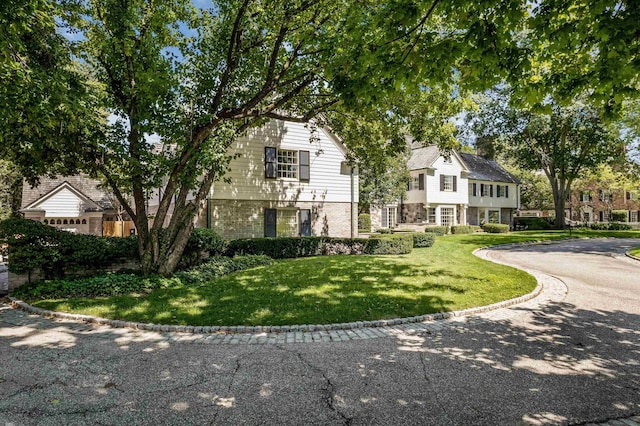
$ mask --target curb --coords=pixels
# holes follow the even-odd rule
[[[626,251],[628,252],[625,252],[625,255],[630,258],[635,260],[640,261],[640,257],[636,256],[631,254],[630,251]]]
[[[376,328],[394,326],[431,321],[436,321],[479,314],[508,307],[528,301],[538,296],[543,290],[543,284],[538,279],[538,284],[532,292],[522,296],[488,305],[456,311],[435,313],[403,318],[369,321],[359,321],[347,323],[276,326],[199,326],[167,325],[148,323],[142,323],[109,319],[80,314],[72,314],[42,309],[32,306],[25,302],[9,296],[11,307],[47,318],[71,320],[90,324],[103,325],[119,328],[159,332],[175,332],[197,334],[204,334],[265,333],[306,332],[314,332],[340,330],[351,330],[367,328]],[[510,246],[530,244],[540,244],[533,242],[498,245],[502,246]],[[473,255],[488,248],[488,247],[473,250]]]

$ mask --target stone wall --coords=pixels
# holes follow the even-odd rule
[[[402,223],[421,223],[426,220],[426,212],[423,203],[414,203],[410,204],[402,204]]]
[[[296,210],[307,209],[311,210],[312,222],[312,234],[316,236],[351,237],[351,224],[353,219],[350,203],[308,202],[283,203],[264,201],[240,200],[211,200],[210,224],[212,229],[227,239],[250,238],[264,237],[264,209],[268,208],[283,209],[292,209]],[[205,210],[199,219],[198,226],[207,227],[208,223]],[[356,219],[355,223],[357,228],[357,204],[353,205],[353,215]]]
[[[129,259],[121,259],[111,264],[101,268],[94,268],[78,270],[74,268],[65,269],[65,277],[70,279],[74,278],[92,276],[102,273],[117,272],[128,270],[140,270],[141,266],[139,262]],[[32,273],[18,274],[9,272],[8,283],[8,290],[10,291],[29,282],[30,279],[33,282],[44,280],[44,275],[40,269],[35,269],[30,272]]]

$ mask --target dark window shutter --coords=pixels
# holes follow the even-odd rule
[[[481,196],[485,196],[486,191],[485,186],[485,184],[480,184],[480,194]]]
[[[311,210],[307,209],[303,209],[299,211],[300,236],[312,236],[311,227]]]
[[[493,186],[491,183],[489,186],[489,196],[492,197],[493,197]]]
[[[504,186],[504,192],[505,190],[504,194],[505,198],[508,198],[509,196],[509,186],[507,185]]]
[[[310,156],[309,151],[299,151],[299,181],[310,181]]]
[[[410,191],[411,189],[411,181],[408,181],[407,184],[407,191]]]
[[[496,187],[497,197],[500,198],[501,196],[501,185],[496,185]]]
[[[631,199],[631,195],[630,192],[626,191],[625,192],[626,200],[630,200]]]
[[[424,178],[424,174],[422,172],[418,177],[419,190],[424,190],[424,182],[425,182]]]
[[[274,147],[265,147],[265,178],[271,179],[275,179],[277,176],[277,149]]]
[[[477,196],[477,185],[478,184],[474,183],[472,185],[472,192],[473,196]]]
[[[440,175],[440,191],[444,191],[445,180],[445,176],[444,175]]]
[[[276,237],[276,227],[277,209],[264,209],[264,237]]]
[[[605,212],[601,211],[599,213],[599,219],[601,222],[604,221],[604,213]]]
[[[457,176],[453,176],[453,192],[457,192]]]

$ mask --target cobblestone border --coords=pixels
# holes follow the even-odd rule
[[[346,323],[326,324],[312,324],[281,326],[189,326],[143,323],[109,319],[80,314],[72,314],[42,309],[32,306],[25,302],[9,296],[12,308],[21,310],[47,318],[61,319],[114,327],[157,332],[172,332],[198,334],[213,334],[223,333],[227,334],[244,333],[278,333],[301,332],[326,332],[340,330],[345,331],[369,328],[379,328],[443,320],[480,314],[508,307],[528,301],[538,296],[543,290],[543,284],[538,279],[538,284],[532,292],[522,296],[488,305],[456,311],[422,315],[410,317],[371,321],[359,321]],[[491,248],[550,243],[548,242],[528,242],[524,243],[513,243],[491,246]],[[489,261],[493,261],[479,254],[484,252],[490,247],[484,247],[474,250],[472,254]]]
[[[635,260],[640,261],[640,257],[632,255],[630,252],[631,251],[627,251],[626,253],[625,251],[625,255],[630,258]]]

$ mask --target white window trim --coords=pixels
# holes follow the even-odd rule
[[[453,192],[453,175],[444,175],[444,178],[443,191],[448,192]]]
[[[298,150],[290,149],[282,149],[278,148],[276,154],[276,176],[278,179],[289,180],[298,180],[299,174],[299,155]],[[281,154],[286,153],[288,158],[294,159],[294,162],[281,162]],[[286,167],[290,167],[293,169],[289,171],[281,169],[281,165],[283,169]],[[281,173],[292,173],[294,176],[285,176]],[[291,153],[291,156],[287,154]]]

